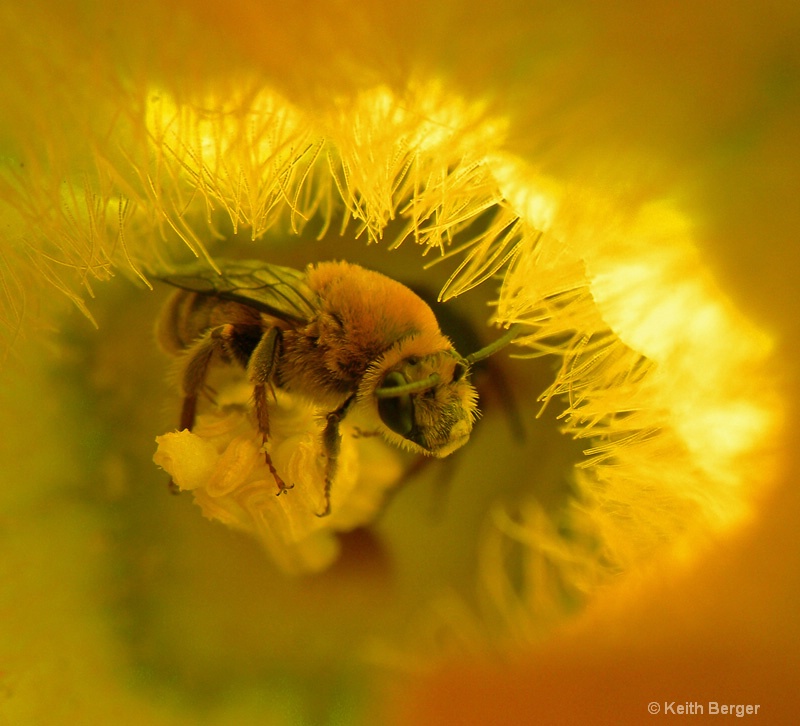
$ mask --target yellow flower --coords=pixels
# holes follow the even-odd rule
[[[404,683],[402,720],[439,723],[505,715],[570,721],[569,713],[637,723],[651,702],[756,703],[786,713],[785,671],[797,655],[797,499],[786,433],[794,400],[797,149],[798,13],[793,7],[642,6],[397,4],[318,2],[306,8],[267,4],[53,4],[44,1],[3,6],[0,141],[0,306],[7,375],[3,409],[2,531],[3,565],[0,713],[13,723],[280,723],[385,720],[390,684]],[[440,515],[431,514],[431,490],[447,469],[422,469],[376,440],[345,438],[341,513],[322,523],[310,514],[319,496],[317,413],[278,393],[273,457],[296,472],[296,489],[276,498],[266,479],[244,392],[229,409],[210,410],[195,431],[162,435],[157,459],[197,501],[167,496],[165,478],[151,462],[154,437],[171,429],[179,403],[150,331],[163,297],[148,272],[193,257],[259,257],[294,266],[344,256],[436,292],[467,316],[483,341],[493,338],[489,323],[523,323],[517,362],[499,353],[480,387],[485,415],[460,455]],[[500,405],[504,380],[526,432],[516,443]],[[512,677],[500,676],[477,655],[487,649],[513,656]],[[407,469],[413,473],[383,510],[384,497]]]

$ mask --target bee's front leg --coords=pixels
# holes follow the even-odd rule
[[[266,463],[278,487],[278,496],[295,485],[286,485],[276,470],[266,446],[270,434],[268,409],[267,404],[267,388],[270,384],[280,349],[280,331],[276,328],[271,328],[265,332],[250,357],[247,367],[250,380],[253,384],[254,408],[257,424],[262,436],[263,449]]]
[[[330,494],[333,481],[336,475],[341,444],[341,438],[338,426],[355,400],[355,394],[353,394],[336,410],[327,414],[325,428],[322,436],[322,440],[327,456],[324,487],[325,509],[316,516],[323,517],[329,515],[331,510]]]

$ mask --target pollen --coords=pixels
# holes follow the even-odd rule
[[[344,426],[338,473],[331,492],[332,508],[330,517],[317,516],[324,505],[325,459],[321,444],[321,416],[313,407],[282,392],[270,406],[271,436],[268,444],[274,466],[290,488],[281,493],[265,461],[260,434],[255,427],[245,401],[234,407],[230,403],[243,390],[234,384],[231,391],[221,391],[221,398],[228,404],[199,416],[193,431],[184,430],[158,436],[154,461],[167,472],[181,491],[191,492],[203,515],[254,538],[280,569],[289,574],[317,572],[326,568],[337,558],[339,549],[337,533],[349,531],[372,521],[382,506],[386,492],[400,477],[402,468],[395,456],[377,439],[362,439],[352,426]]]

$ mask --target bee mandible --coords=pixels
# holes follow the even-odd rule
[[[478,413],[476,391],[469,379],[469,366],[511,342],[520,332],[515,325],[491,345],[463,358],[443,334],[429,305],[404,285],[384,275],[344,261],[312,264],[302,271],[257,261],[219,261],[220,274],[198,262],[155,277],[178,288],[165,305],[157,327],[159,341],[166,351],[181,358],[180,378],[183,396],[180,429],[192,429],[210,366],[216,362],[243,367],[253,388],[253,411],[263,441],[265,460],[277,484],[279,494],[289,488],[276,471],[266,447],[270,435],[268,393],[272,386],[304,397],[326,412],[321,442],[327,457],[322,517],[330,513],[330,494],[340,448],[339,424],[348,413],[357,409],[364,422],[393,445],[425,455],[443,458],[467,443]]]

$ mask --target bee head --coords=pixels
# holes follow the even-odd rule
[[[477,392],[469,381],[467,364],[455,351],[450,349],[425,355],[413,353],[400,358],[398,362],[383,369],[372,395],[381,430],[386,438],[399,446],[432,456],[443,457],[465,444],[469,437],[477,414]]]

